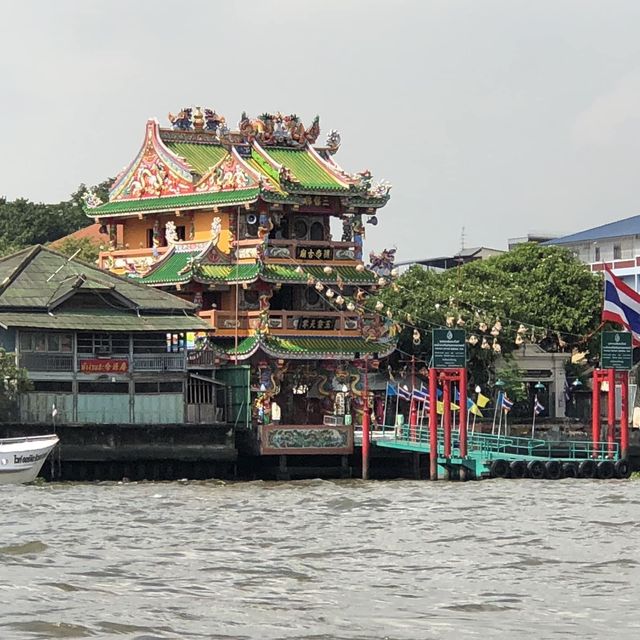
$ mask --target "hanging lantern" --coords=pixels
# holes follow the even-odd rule
[[[386,316],[390,319],[394,318],[393,317],[393,314],[391,310],[392,309],[387,309],[386,314]]]
[[[377,282],[378,286],[385,286],[387,283],[386,279],[382,277],[380,277]]]
[[[315,279],[313,276],[309,275],[307,278],[307,285],[312,286],[315,284]]]
[[[478,341],[478,337],[474,334],[471,334],[469,338],[468,339],[469,344],[470,344],[473,346],[477,345]]]
[[[295,272],[298,274],[303,274],[304,272],[303,268],[301,266],[297,266],[299,267],[296,267]]]
[[[399,269],[396,267],[391,270],[391,276],[393,277],[397,277],[399,274]]]
[[[515,344],[518,345],[518,346],[523,344],[524,342],[523,336],[518,333],[517,332],[515,339]]]
[[[494,323],[494,327],[498,332],[502,331],[502,325],[499,319],[500,318],[496,318],[496,322]]]
[[[462,327],[466,324],[465,320],[463,319],[461,315],[460,315],[457,320],[456,322],[457,326]]]
[[[479,325],[479,331],[484,332],[482,333],[487,332],[488,328],[488,326],[485,322],[481,322]]]
[[[350,301],[351,302],[347,303],[347,309],[350,311],[354,311],[355,309],[355,305],[354,303]]]
[[[525,326],[526,325],[520,324],[518,330],[517,328],[517,332],[519,335],[523,335],[525,334],[527,330]]]
[[[453,318],[455,317],[450,315],[448,316],[447,316],[445,321],[447,327],[453,327],[455,318]]]
[[[487,350],[491,348],[491,346],[487,340],[486,337],[483,337],[482,341],[481,346],[482,349]]]
[[[329,298],[333,298],[335,294],[333,290],[331,289],[327,289],[326,294],[327,297]]]
[[[356,265],[355,269],[360,273],[362,273],[365,269],[364,265],[360,263],[361,264]]]
[[[492,348],[494,352],[499,354],[502,350],[500,345],[497,340],[498,339],[494,339],[493,343]]]
[[[384,305],[381,301],[377,301],[375,305],[376,312],[377,311],[382,311],[384,307]]]
[[[316,290],[320,292],[324,290],[324,285],[320,282],[316,282],[315,287]]]
[[[421,339],[420,332],[416,329],[414,329],[413,331],[412,338],[414,347],[415,346],[419,346],[421,343]]]
[[[335,300],[335,303],[340,306],[342,306],[344,303],[344,298],[340,295],[338,295]]]
[[[333,268],[330,266],[325,266],[323,270],[325,274],[329,275],[329,274],[333,273]]]
[[[494,325],[491,330],[491,335],[495,337],[499,335],[500,333],[500,329],[495,326],[497,325]]]

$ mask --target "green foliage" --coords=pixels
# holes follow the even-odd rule
[[[71,256],[79,252],[76,257],[77,260],[82,261],[94,265],[98,259],[100,249],[100,245],[90,238],[76,238],[70,237],[55,246],[55,250],[68,256]]]
[[[601,302],[601,280],[567,250],[559,247],[524,244],[506,253],[439,273],[414,266],[397,280],[397,287],[384,290],[380,298],[395,311],[394,317],[421,329],[420,345],[413,344],[412,328],[406,328],[401,332],[399,348],[429,360],[431,348],[431,328],[445,325],[448,316],[457,324],[459,317],[466,332],[479,338],[476,345],[469,345],[469,384],[492,385],[495,380],[494,366],[497,355],[493,348],[482,349],[483,337],[491,348],[495,341],[490,332],[497,319],[503,325],[496,341],[503,355],[507,355],[517,348],[515,341],[520,322],[527,326],[526,341],[531,341],[533,331],[535,341],[547,350],[569,350],[573,346],[586,347],[585,337],[598,327]],[[487,325],[485,332],[480,330],[481,322]]]
[[[15,363],[15,358],[13,354],[7,354],[3,348],[0,348],[0,412],[3,417],[3,421],[5,421],[17,418],[17,401],[19,394],[29,391],[32,387],[32,383],[28,378],[26,370],[17,367]]]
[[[69,200],[54,204],[35,203],[23,198],[19,198],[13,201],[8,201],[4,198],[0,198],[0,255],[4,255],[34,244],[45,244],[53,241],[91,224],[91,220],[85,213],[82,206],[82,197],[88,188],[83,183],[71,196]],[[107,180],[94,187],[94,191],[105,201],[108,197],[108,185],[113,181]]]

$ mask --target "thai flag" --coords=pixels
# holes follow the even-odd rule
[[[419,402],[425,402],[428,398],[428,392],[426,388],[422,387],[419,389],[413,389],[412,394],[413,399]]]
[[[534,411],[536,415],[540,415],[544,409],[545,408],[539,401],[536,395],[534,399]]]
[[[621,324],[631,332],[634,344],[640,345],[640,294],[635,291],[612,273],[608,266],[604,272],[604,301],[602,313],[602,319]]]
[[[406,388],[400,385],[398,385],[397,390],[397,394],[399,398],[405,400],[410,401],[411,399],[411,392]]]
[[[501,408],[505,411],[507,412],[511,410],[513,406],[513,401],[509,400],[506,394],[502,394],[501,404]]]

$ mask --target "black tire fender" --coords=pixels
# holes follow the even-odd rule
[[[502,459],[496,459],[491,462],[490,469],[490,473],[492,478],[504,478],[508,477],[509,473],[509,464],[506,460]]]
[[[541,460],[531,460],[527,465],[528,478],[537,479],[543,479],[546,474],[545,463]]]

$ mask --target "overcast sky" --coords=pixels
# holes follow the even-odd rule
[[[319,113],[323,134],[333,127],[342,133],[342,147],[335,159],[348,171],[368,170],[393,184],[391,202],[382,210],[378,227],[368,226],[367,249],[397,248],[400,261],[458,251],[463,227],[465,246],[506,247],[507,238],[534,232],[564,234],[640,213],[639,151],[640,147],[640,3],[636,0],[412,0],[362,1],[338,0],[142,1],[0,1],[1,195],[50,202],[66,199],[79,183],[93,184],[115,174],[134,157],[142,141],[146,118],[156,116],[165,125],[167,113],[191,104],[216,108],[234,128],[243,109],[253,116],[268,111],[296,112],[307,122]]]

